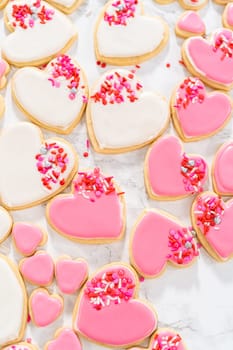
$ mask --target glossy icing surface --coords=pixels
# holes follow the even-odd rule
[[[54,272],[54,266],[53,261],[50,255],[45,252],[41,251],[32,256],[25,259],[20,263],[20,270],[24,278],[28,281],[34,284],[41,286],[45,286],[51,283],[53,278]]]
[[[19,252],[24,255],[32,255],[35,251],[37,247],[41,244],[44,238],[44,234],[40,228],[39,227],[32,224],[20,222],[18,222],[14,224],[14,226],[12,232],[13,239],[16,247]]]
[[[178,28],[182,30],[187,32],[199,34],[205,32],[205,25],[201,18],[196,12],[192,11],[187,11],[180,19],[177,24]]]
[[[219,193],[226,194],[233,193],[233,186],[232,182],[233,172],[233,142],[229,142],[231,143],[227,143],[220,148],[216,155],[216,156],[214,164],[214,172],[213,172],[215,184],[217,189]]]
[[[82,346],[77,336],[71,329],[65,328],[66,329],[62,329],[58,336],[57,335],[56,339],[48,343],[46,350],[82,350]]]

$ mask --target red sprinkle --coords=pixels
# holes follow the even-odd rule
[[[170,68],[171,64],[170,63],[166,63],[166,67],[169,68]]]
[[[213,47],[213,51],[216,52],[219,50],[223,53],[222,54],[221,60],[224,60],[226,57],[231,58],[233,57],[233,40],[232,33],[231,33],[227,31],[221,33],[215,37],[215,41]]]
[[[177,61],[180,63],[178,64],[184,65],[182,66],[186,67],[186,65],[184,61],[182,60]]]
[[[105,12],[104,15],[104,19],[107,23],[108,21],[109,26],[114,25],[121,25],[125,26],[127,25],[127,21],[129,18],[133,18],[135,15],[136,8],[138,4],[138,0],[117,0],[111,5],[110,12],[111,13]]]
[[[205,161],[201,158],[191,158],[187,155],[184,152],[181,164],[181,173],[184,178],[183,182],[186,191],[192,193],[198,193],[203,191],[202,184],[202,180],[205,178],[207,169],[207,165]]]
[[[182,108],[186,109],[189,105],[191,103],[201,103],[205,100],[205,95],[203,91],[204,88],[202,83],[201,82],[198,78],[188,77],[189,78],[185,78],[183,82],[179,87],[176,94],[175,108],[179,109]]]
[[[152,344],[152,350],[178,350],[180,343],[182,339],[181,338],[178,334],[166,335],[162,333],[155,335],[154,340]]]
[[[89,153],[88,152],[84,152],[83,155],[86,159],[89,155]]]

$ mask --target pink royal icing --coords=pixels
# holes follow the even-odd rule
[[[83,239],[118,239],[122,232],[123,226],[122,204],[114,184],[111,177],[105,177],[98,168],[88,172],[80,172],[73,182],[73,194],[58,196],[53,199],[48,208],[49,220],[56,229],[70,238]]]
[[[59,260],[58,260],[56,264],[55,273],[58,286],[61,291],[66,294],[72,294],[76,292],[82,285],[87,277],[88,273],[88,266],[85,260],[72,260],[68,258],[63,258]]]
[[[222,199],[215,194],[209,193],[208,192],[200,195],[195,202],[192,209],[193,215],[195,222],[198,227],[200,232],[213,249],[218,254],[220,258],[225,259],[229,258],[233,252],[233,232],[232,227],[233,205],[233,200],[224,203]]]
[[[205,25],[203,21],[197,12],[193,11],[187,11],[180,19],[177,24],[179,29],[183,31],[192,33],[201,34],[205,32]]]
[[[218,192],[224,195],[231,194],[233,194],[233,185],[232,181],[233,175],[233,142],[229,142],[231,143],[227,143],[221,147],[219,151],[217,152],[214,164],[213,171],[214,179],[216,188]]]
[[[41,286],[45,286],[49,285],[52,281],[54,273],[54,266],[53,261],[50,255],[49,255],[45,252],[38,252],[36,255],[26,258],[20,263],[20,271],[25,279],[29,281],[34,284]]]
[[[32,255],[36,250],[39,245],[43,242],[44,238],[44,234],[42,230],[38,227],[32,224],[23,223],[17,222],[19,223],[15,223],[12,232],[13,239],[16,247],[18,251],[24,255]]]
[[[152,310],[145,304],[140,301],[134,299],[136,284],[135,276],[131,269],[123,265],[117,265],[113,264],[106,267],[96,274],[92,279],[88,281],[83,291],[74,315],[74,328],[89,339],[105,345],[124,347],[141,341],[152,333],[158,323]]]
[[[233,51],[233,31],[226,29],[221,29],[215,32],[210,43],[206,40],[200,37],[196,37],[190,38],[186,41],[185,48],[186,55],[187,55],[189,60],[195,69],[197,71],[205,77],[210,80],[217,83],[227,86],[233,84],[233,59],[232,55]]]
[[[147,161],[148,180],[152,190],[153,194],[157,196],[168,197],[186,196],[187,195],[202,191],[202,187],[206,180],[207,176],[207,165],[205,161],[202,157],[194,156],[189,156],[184,153],[182,149],[182,146],[178,138],[174,136],[164,136],[154,143],[149,151],[149,155]]]
[[[56,339],[50,342],[46,348],[46,350],[82,350],[82,347],[78,337],[77,336],[71,329],[65,328],[67,329],[63,329],[56,338]]]
[[[212,92],[211,94],[207,94],[204,84],[197,78],[189,77],[182,82],[177,90],[174,104],[176,115],[174,116],[178,119],[179,125],[183,133],[187,138],[204,137],[212,133],[217,132],[219,128],[221,128],[230,116],[232,109],[230,98],[226,95],[220,92]]]
[[[228,4],[227,9],[226,16],[226,20],[228,24],[228,25],[233,26],[233,4]]]
[[[132,243],[132,253],[133,264],[140,273],[147,276],[154,277],[161,273],[164,268],[165,268],[167,261],[171,262],[176,265],[183,266],[190,264],[199,254],[198,245],[194,237],[195,233],[191,228],[185,228],[165,214],[152,210],[146,212],[140,221],[137,225],[133,234]]]

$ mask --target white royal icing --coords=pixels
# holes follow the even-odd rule
[[[41,24],[39,20],[36,20],[34,26],[31,28],[23,29],[17,25],[14,32],[10,33],[2,43],[2,51],[6,58],[13,62],[22,63],[37,61],[48,57],[54,55],[64,48],[68,43],[76,34],[75,28],[69,18],[59,11],[55,9],[46,2],[41,1],[41,6],[46,6],[46,8],[54,11],[54,14],[51,19],[44,24]],[[12,8],[14,5],[27,4],[30,6],[34,3],[34,0],[17,0],[9,2],[6,8],[6,16],[8,21],[11,26],[14,21],[12,14]]]
[[[30,123],[25,122],[21,122],[3,131],[0,137],[0,164],[4,164],[0,173],[0,195],[3,203],[9,207],[23,206],[41,200],[45,197],[58,190],[60,187],[59,183],[54,183],[51,192],[41,183],[41,174],[37,169],[35,156],[40,152],[41,146],[45,143],[41,138],[40,129],[36,126]],[[69,161],[67,164],[67,169],[63,175],[65,179],[67,178],[74,167],[75,161],[75,156],[68,143],[64,143],[59,139],[49,139],[44,141],[48,143],[54,142],[63,147],[68,156]]]
[[[7,343],[18,339],[21,332],[21,328],[26,315],[24,315],[25,309],[26,298],[21,283],[20,285],[19,277],[5,259],[0,256],[0,274],[1,278],[0,299],[0,346]]]
[[[0,207],[0,242],[4,240],[8,234],[11,228],[12,224],[12,219],[8,212],[2,207]]]

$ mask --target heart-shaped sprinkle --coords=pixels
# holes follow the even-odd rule
[[[46,344],[45,350],[82,350],[82,346],[79,339],[75,333],[74,332],[74,331],[68,328],[64,328],[55,333],[55,339],[51,341]]]
[[[213,172],[212,172],[214,188],[217,193],[221,195],[232,195],[233,193],[233,186],[232,182],[233,170],[233,142],[227,142],[220,148],[216,154],[213,166]]]
[[[182,14],[177,23],[175,28],[176,34],[182,37],[187,38],[191,36],[198,35],[203,35],[205,32],[205,25],[202,19],[197,12],[193,11],[186,11],[186,12]]]

